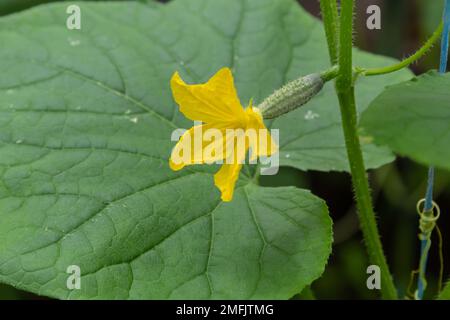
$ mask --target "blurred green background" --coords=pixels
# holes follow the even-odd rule
[[[377,299],[377,292],[368,290],[366,286],[368,260],[366,255],[353,201],[349,174],[341,173],[303,172],[290,168],[282,168],[277,176],[262,176],[262,184],[271,186],[292,185],[302,188],[306,188],[327,201],[334,223],[334,248],[327,267],[322,277],[314,282],[312,286],[313,295],[318,299]],[[419,257],[418,224],[418,216],[415,209],[417,201],[423,197],[425,191],[427,168],[414,163],[407,159],[399,158],[393,163],[369,172],[384,247],[397,285],[401,295],[405,295],[410,279],[410,272],[417,267]],[[415,51],[427,38],[439,23],[442,14],[443,0],[357,0],[355,45],[370,52],[386,55],[400,59]],[[443,250],[445,263],[444,279],[450,278],[450,173],[438,170],[436,185],[436,201],[440,205],[442,213],[439,224],[444,240]],[[437,245],[437,240],[434,236],[431,250],[427,277],[429,285],[425,298],[433,298],[436,292],[439,264]],[[46,0],[0,0],[0,16],[23,10],[31,6],[54,1]],[[380,5],[382,12],[382,30],[367,30],[366,25],[366,8],[373,4]],[[439,46],[437,45],[424,59],[411,67],[416,74],[437,68],[439,60]],[[4,285],[0,285],[0,299],[46,299]],[[298,0],[308,11],[320,18],[318,0]]]

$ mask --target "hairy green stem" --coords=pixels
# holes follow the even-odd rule
[[[331,64],[333,65],[337,64],[338,60],[338,35],[339,25],[337,5],[336,0],[320,0],[320,4],[323,21],[328,44],[328,47]]]
[[[421,58],[431,49],[435,42],[439,40],[443,30],[443,23],[442,21],[432,35],[418,51],[409,57],[398,63],[394,65],[389,66],[380,68],[372,68],[368,69],[360,68],[356,68],[356,72],[366,76],[372,76],[386,74],[394,72],[402,69],[407,67]]]
[[[334,66],[329,69],[320,73],[320,75],[323,81],[326,82],[330,81],[334,79],[338,76],[339,72],[339,70],[338,66]]]
[[[357,113],[353,82],[352,52],[353,42],[353,14],[354,0],[341,0],[341,5],[339,51],[339,74],[336,81],[336,90],[338,95],[342,119],[342,123],[350,166],[354,191],[356,199],[360,223],[366,244],[369,257],[371,263],[379,266],[381,273],[381,293],[383,298],[388,299],[397,299],[397,293],[384,255],[373,208],[369,185],[357,130]]]

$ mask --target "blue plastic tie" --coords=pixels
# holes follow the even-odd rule
[[[443,17],[444,25],[441,43],[440,65],[439,70],[441,74],[445,73],[447,68],[449,45],[450,23],[450,0],[446,0],[445,5]],[[435,172],[434,167],[430,167],[428,173],[428,178],[426,194],[425,199],[424,210],[425,212],[433,210],[433,196],[434,176]],[[422,272],[425,275],[428,257],[428,253],[426,249],[429,239],[421,239],[421,255],[426,254],[424,265]],[[417,298],[421,300],[423,297],[426,284],[422,282],[422,278],[419,274],[418,281],[418,285]]]

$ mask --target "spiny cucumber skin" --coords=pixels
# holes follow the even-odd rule
[[[289,112],[305,104],[319,92],[323,88],[324,82],[320,74],[315,73],[300,78],[290,82],[281,88],[277,90],[263,101],[258,107],[262,114],[264,119],[272,119]]]

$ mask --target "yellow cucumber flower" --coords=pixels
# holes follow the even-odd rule
[[[222,68],[205,84],[190,85],[185,83],[176,71],[172,77],[171,86],[174,99],[179,106],[180,110],[188,119],[201,122],[203,124],[195,125],[184,133],[173,149],[169,162],[171,170],[181,170],[185,165],[223,163],[221,169],[215,174],[214,179],[215,184],[221,192],[221,198],[224,202],[232,200],[235,185],[249,149],[251,150],[250,160],[255,161],[258,156],[270,156],[279,150],[263,122],[262,116],[259,110],[250,104],[246,109],[242,107],[235,88],[232,74],[230,68]]]

